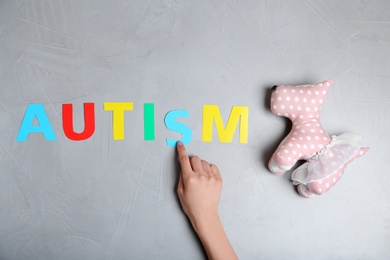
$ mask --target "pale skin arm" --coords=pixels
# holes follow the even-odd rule
[[[227,237],[220,220],[218,212],[218,207],[220,195],[222,187],[222,179],[217,165],[210,165],[207,161],[201,160],[198,156],[188,157],[185,146],[179,141],[177,147],[181,169],[180,177],[177,191],[183,210],[190,220],[194,229],[201,241],[205,249],[207,255],[209,259],[218,260],[223,260],[238,259]]]

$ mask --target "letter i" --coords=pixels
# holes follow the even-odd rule
[[[144,103],[144,140],[155,140],[154,121],[154,103]]]

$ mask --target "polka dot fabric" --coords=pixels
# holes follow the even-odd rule
[[[298,160],[310,158],[327,145],[331,139],[320,124],[319,117],[321,106],[325,99],[332,81],[328,80],[314,85],[307,85],[289,86],[281,85],[276,87],[273,92],[271,98],[271,111],[276,115],[289,118],[293,123],[291,131],[284,139],[276,150],[271,159],[269,165],[269,169],[276,174],[282,174],[293,167]]]
[[[321,125],[319,114],[323,103],[327,95],[332,82],[330,79],[313,85],[301,85],[293,86],[281,85],[273,87],[273,92],[271,96],[271,110],[274,114],[288,118],[292,121],[292,128],[290,132],[279,145],[270,160],[268,166],[271,172],[275,174],[280,175],[289,170],[295,165],[298,160],[309,160],[319,153],[331,142],[331,138],[325,131]],[[360,148],[357,154],[350,160],[338,168],[324,179],[312,181],[312,182],[298,185],[298,191],[302,196],[309,197],[316,195],[320,195],[326,192],[337,183],[343,173],[344,169],[349,162],[367,152],[368,148]]]
[[[351,162],[357,158],[365,154],[369,149],[369,148],[364,147],[366,148],[360,148],[359,152],[350,160],[346,163],[340,167],[332,174],[322,180],[314,181],[306,185],[302,184],[298,184],[298,190],[299,194],[305,197],[311,197],[317,195],[321,195],[325,193],[331,189],[339,180],[342,176],[344,172],[345,167]]]

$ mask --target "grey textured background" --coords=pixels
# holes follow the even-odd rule
[[[220,207],[220,215],[232,244],[241,259],[390,259],[390,90],[390,1],[380,1],[231,1],[118,1],[0,0],[0,259],[201,259],[206,256],[179,205],[175,190],[178,174],[174,148],[165,145],[165,138],[179,138],[165,127],[163,121],[166,112],[175,109],[188,109],[191,118],[182,120],[192,128],[194,136],[188,147],[190,154],[197,154],[220,166],[224,181]],[[272,175],[265,166],[273,150],[286,133],[287,121],[272,114],[268,107],[269,88],[275,84],[313,83],[332,78],[334,82],[320,115],[324,126],[331,135],[351,131],[363,134],[363,144],[371,147],[370,152],[350,165],[340,182],[328,194],[311,199],[302,198],[295,192],[288,173],[281,177]],[[211,143],[201,143],[201,116],[203,104],[218,104],[225,119],[233,105],[249,106],[249,140],[247,145],[239,144],[237,134],[231,144],[220,144],[217,138]],[[61,103],[74,104],[76,129],[83,129],[82,102],[96,102],[96,132],[90,139],[80,142],[69,141],[63,134],[61,119]],[[58,141],[45,141],[41,134],[31,134],[25,143],[16,143],[16,136],[26,108],[29,103],[43,103],[57,135]],[[134,101],[134,111],[125,113],[125,141],[112,141],[111,113],[103,110],[103,101]],[[156,107],[156,141],[143,141],[143,102],[154,102]]]

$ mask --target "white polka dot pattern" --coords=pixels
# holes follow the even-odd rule
[[[355,156],[335,171],[329,176],[324,179],[317,181],[312,182],[307,184],[308,185],[299,184],[298,191],[302,196],[309,197],[316,195],[321,195],[325,193],[335,185],[339,180],[343,174],[344,172],[345,167],[354,160],[359,157],[365,154],[369,149],[369,148],[364,147],[366,148],[360,148],[359,152],[355,154]],[[306,190],[303,194],[302,190]]]
[[[271,96],[271,111],[278,116],[283,116],[289,118],[292,122],[292,128],[290,132],[284,139],[274,153],[268,165],[271,172],[279,175],[290,169],[295,165],[297,161],[302,159],[309,160],[331,142],[331,138],[325,131],[321,125],[319,119],[319,112],[333,81],[327,80],[324,82],[312,85],[307,85],[289,86],[281,85],[276,87]],[[310,197],[323,194],[335,185],[341,177],[345,168],[350,162],[366,153],[370,148],[360,148],[360,150],[347,162],[340,167],[332,170],[330,175],[323,179],[307,183],[306,185],[301,183],[297,187],[300,194],[305,197]],[[332,154],[328,158],[337,160],[336,156]],[[329,161],[330,168],[332,166],[333,161]]]
[[[313,85],[305,85],[291,86],[279,85],[273,92],[271,98],[271,111],[277,115],[289,118],[293,123],[291,131],[285,138],[275,152],[271,160],[274,165],[269,169],[276,174],[280,174],[294,166],[297,160],[311,158],[316,152],[320,151],[323,147],[331,141],[330,137],[323,129],[319,121],[319,114],[321,107],[321,100],[325,99],[332,81],[328,80],[321,83]]]

